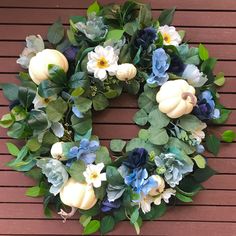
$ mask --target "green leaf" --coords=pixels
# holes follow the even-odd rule
[[[181,194],[182,193],[177,192],[175,196],[176,196],[176,199],[177,197],[180,201],[185,202],[189,203],[187,202],[193,202],[192,198],[189,197]]]
[[[124,28],[125,32],[131,36],[135,35],[134,34],[138,29],[138,22],[136,21],[131,21],[133,22],[129,22],[124,25]]]
[[[175,8],[171,8],[173,9],[167,9],[162,11],[158,19],[160,26],[169,25],[173,24],[172,23],[175,11]]]
[[[60,121],[63,117],[65,112],[66,112],[68,107],[66,102],[60,97],[57,100],[49,102],[46,108],[46,112],[47,116],[50,121],[56,122]]]
[[[149,131],[145,129],[140,129],[139,134],[138,132],[138,137],[143,140],[146,141],[149,139],[150,135]]]
[[[217,74],[215,78],[214,83],[215,84],[218,86],[223,86],[225,83],[225,79],[224,74],[225,73],[221,72]]]
[[[161,129],[156,129],[155,127],[149,128],[150,134],[149,140],[152,144],[159,145],[163,145],[167,143],[168,143],[169,139],[169,137],[166,131],[167,130],[163,128]]]
[[[14,122],[14,120],[11,114],[6,114],[4,115],[3,115],[0,121],[0,126],[4,128],[9,128]]]
[[[124,30],[117,29],[113,29],[113,30],[108,31],[106,38],[106,40],[120,40],[122,37],[124,33]]]
[[[140,7],[138,19],[140,25],[144,28],[146,26],[150,26],[152,19],[151,8],[150,4],[141,4]]]
[[[177,187],[177,185],[175,188],[177,191],[178,192],[185,196],[190,197],[192,197],[196,195],[199,191],[203,189],[204,188],[200,185],[195,185],[195,183],[191,182],[187,183],[192,185],[190,187],[191,189],[187,191],[185,189],[185,191],[181,189],[180,190],[180,186]],[[183,185],[183,181],[187,182],[188,178],[186,178],[182,180],[180,184],[181,185]],[[192,176],[191,179],[192,180],[193,180]]]
[[[42,131],[46,129],[47,129],[48,125],[47,115],[42,111],[40,110],[31,110],[29,120],[28,118],[28,123],[31,128],[35,130],[39,130]]]
[[[100,7],[98,3],[97,2],[96,0],[95,2],[88,7],[87,11],[87,15],[88,15],[94,12],[97,13],[100,11]]]
[[[215,135],[211,134],[211,135],[206,136],[206,146],[208,151],[212,153],[216,156],[218,154],[220,147],[220,141]]]
[[[14,138],[19,139],[17,138],[22,138],[23,135],[24,137],[25,125],[21,124],[22,123],[15,122],[9,129],[7,133],[8,136]]]
[[[140,209],[136,208],[135,209],[132,213],[130,219],[130,221],[133,225],[136,221],[137,223],[137,221],[139,217],[139,210]]]
[[[80,87],[84,89],[87,88],[88,84],[89,84],[87,79],[86,76],[85,72],[76,72],[76,73],[72,75],[69,81],[68,87],[69,86],[71,88],[78,89],[76,88]]]
[[[202,169],[206,167],[206,161],[204,157],[200,155],[197,155],[194,157],[193,158],[197,166]]]
[[[134,95],[138,93],[140,88],[140,83],[136,80],[134,79],[130,81],[124,83],[124,90],[131,94],[135,94]]]
[[[143,93],[139,96],[138,101],[138,103],[139,107],[143,109],[148,113],[150,113],[156,105],[156,102],[152,100],[152,98],[147,95],[148,94]]]
[[[218,124],[222,124],[226,122],[228,118],[231,113],[231,111],[227,109],[222,108],[221,110],[220,108],[220,117],[217,119],[213,119],[213,123]]]
[[[148,116],[146,112],[144,111],[146,110],[141,109],[140,110],[136,112],[133,119],[136,124],[139,125],[144,126],[147,122],[148,120]]]
[[[157,108],[157,109],[152,110],[149,115],[148,118],[149,123],[153,126],[158,129],[161,128],[165,127],[169,124],[170,120],[170,118],[166,115],[163,113]]]
[[[85,91],[82,87],[79,87],[74,90],[73,91],[71,94],[73,97],[77,97],[82,95]]]
[[[27,113],[26,109],[25,109],[21,106],[14,106],[11,110],[11,114],[14,118],[16,121],[20,121],[25,119],[27,117]]]
[[[59,21],[56,22],[52,25],[50,26],[48,30],[47,37],[48,41],[53,44],[57,44],[63,39],[64,35],[64,28],[61,22]]]
[[[190,132],[194,131],[199,127],[203,124],[202,123],[196,116],[189,114],[187,115],[185,115],[180,118],[179,121],[180,126],[185,130]]]
[[[20,102],[24,107],[29,108],[27,107],[31,106],[32,102],[34,99],[35,95],[35,91],[31,90],[31,89],[24,87],[19,87],[18,94],[18,98]]]
[[[150,212],[149,212],[145,214],[141,213],[143,214],[141,215],[143,220],[154,220],[161,217],[162,216],[163,216],[167,209],[166,205],[163,201],[160,205],[153,205]]]
[[[84,227],[86,227],[90,221],[91,221],[92,217],[87,215],[81,215],[79,220],[80,224]]]
[[[81,134],[79,135],[83,135],[87,133],[92,127],[92,121],[91,117],[87,116],[86,116],[83,118],[78,118],[74,115],[71,116],[72,127],[76,133]]]
[[[41,185],[28,188],[26,192],[26,196],[33,197],[40,197],[45,195],[48,191],[47,186],[46,188],[45,184],[41,184]]]
[[[120,139],[113,139],[112,141],[111,139],[110,145],[110,149],[114,152],[122,152],[122,151],[124,148],[126,144],[126,141],[124,141]]]
[[[199,56],[201,60],[205,61],[209,58],[209,54],[208,51],[204,45],[200,43],[198,49],[199,47]]]
[[[78,160],[74,162],[73,163],[69,169],[68,170],[68,171],[72,178],[79,182],[83,182],[85,181],[85,177],[84,177],[83,173],[86,169],[86,167],[85,162],[81,160]]]
[[[107,180],[108,183],[114,186],[119,185],[123,185],[124,183],[124,181],[118,170],[117,171],[116,167],[111,166],[107,166],[106,170]]]
[[[92,100],[93,106],[95,111],[98,111],[103,110],[108,107],[109,103],[108,99],[104,96],[106,95],[101,94],[97,94],[95,97],[94,96]]]
[[[140,46],[133,60],[133,64],[135,65],[139,63],[140,61],[140,56],[142,51],[142,47]]]
[[[171,137],[169,139],[168,146],[171,147],[175,147],[179,149],[184,151],[187,155],[189,155],[195,152],[195,148],[178,139],[179,138]]]
[[[226,130],[226,132],[225,130],[221,136],[222,141],[230,143],[234,141],[236,137],[236,133],[232,130]]]
[[[104,165],[108,165],[112,162],[110,157],[108,149],[105,146],[101,146],[96,152],[96,157],[95,162],[96,164],[100,163],[104,163]]]
[[[201,71],[206,74],[207,74],[213,70],[217,61],[217,59],[215,58],[209,58],[203,62],[201,66]]]
[[[180,35],[181,39],[181,41],[184,39],[186,32],[185,30],[179,30],[178,33]]]
[[[8,151],[11,155],[16,156],[18,155],[20,151],[16,145],[12,143],[7,142],[6,144],[7,146]]]
[[[113,214],[114,217],[116,222],[122,221],[126,219],[126,216],[124,207],[120,207],[120,208],[114,211]]]
[[[18,98],[18,86],[14,84],[6,83],[5,84],[1,84],[1,88],[3,89],[3,93],[6,98],[11,101],[17,100]]]
[[[47,98],[58,94],[63,90],[64,86],[56,84],[50,80],[45,80],[41,82],[38,87],[38,92],[41,97]]]
[[[86,226],[83,231],[83,235],[88,235],[92,234],[96,232],[100,229],[100,221],[97,220],[93,220],[89,222]]]
[[[142,147],[144,148],[146,144],[145,141],[139,138],[135,138],[131,140],[127,143],[126,148],[126,152],[132,151],[132,150],[136,148],[140,148]]]
[[[84,215],[85,214],[89,216],[93,216],[91,217],[98,215],[100,212],[100,205],[99,204],[95,204],[95,206],[94,206],[88,210],[83,210],[79,209],[79,212]]]
[[[26,145],[29,149],[30,151],[34,152],[38,150],[41,146],[41,143],[39,142],[37,138],[31,138],[33,139],[29,139],[26,144]]]
[[[111,216],[106,216],[102,218],[101,223],[100,231],[102,235],[104,235],[113,230],[115,226],[115,221],[113,217]]]
[[[60,66],[52,64],[49,64],[48,67],[48,71],[50,80],[54,82],[55,84],[62,85],[67,82],[67,79],[66,74],[62,68]]]
[[[84,97],[78,97],[74,99],[75,104],[77,108],[78,108],[80,112],[84,113],[91,109],[92,103],[93,102],[89,99]]]
[[[195,180],[200,183],[205,181],[209,179],[212,176],[216,174],[216,171],[212,169],[208,166],[207,166],[203,169],[198,169],[194,172],[193,176],[194,180]]]

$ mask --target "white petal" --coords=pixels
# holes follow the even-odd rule
[[[99,45],[100,46],[95,47],[95,53],[96,53],[98,57],[105,56],[106,52],[103,47]]]
[[[97,180],[93,181],[93,185],[95,188],[99,188],[101,185],[101,180],[99,179],[95,179]]]
[[[106,173],[102,173],[101,175],[100,173],[100,177],[101,181],[106,181],[107,180],[106,175]]]
[[[102,81],[103,81],[107,78],[107,74],[105,69],[96,69],[96,71],[94,73],[94,77],[100,79]]]
[[[104,167],[104,163],[100,163],[96,165],[96,168],[98,172],[101,172]]]
[[[160,196],[156,197],[154,201],[155,206],[156,205],[160,205],[161,203],[161,198],[162,200],[161,194]]]
[[[107,68],[107,70],[109,74],[109,75],[114,76],[116,74],[118,67],[118,65],[117,64],[113,64],[113,65]]]

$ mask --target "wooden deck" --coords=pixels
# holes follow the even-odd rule
[[[207,188],[199,194],[190,206],[179,206],[169,211],[161,220],[145,223],[141,232],[142,235],[195,236],[232,236],[236,235],[236,143],[232,144],[223,144],[218,157],[213,157],[209,154],[209,164],[219,172],[203,185]],[[236,0],[146,0],[152,4],[154,16],[158,15],[161,9],[176,6],[177,8],[174,25],[187,31],[187,38],[194,45],[202,42],[209,48],[211,55],[217,57],[219,61],[215,72],[224,71],[227,78],[227,84],[220,91],[222,104],[233,110],[232,115],[225,125],[217,128],[214,132],[219,133],[226,129],[232,129],[236,131]],[[93,1],[87,0],[0,0],[0,82],[16,82],[15,76],[21,69],[15,62],[24,46],[24,40],[27,35],[34,34],[40,34],[45,38],[48,26],[60,17],[65,25],[69,16],[85,14],[85,8]],[[0,235],[80,235],[81,228],[77,219],[69,220],[65,225],[57,215],[52,219],[46,219],[43,214],[41,199],[28,198],[24,194],[26,187],[34,185],[33,181],[21,174],[7,168],[4,164],[11,159],[4,144],[9,140],[4,129],[0,129]],[[132,97],[123,97],[112,102],[111,108],[94,116],[94,132],[101,137],[103,143],[108,144],[110,139],[115,138],[129,139],[135,136],[139,128],[132,123],[132,118],[137,108],[136,99]],[[128,222],[122,222],[111,235],[135,235],[134,231]],[[8,102],[3,97],[2,91],[0,91],[0,116],[8,110]],[[102,3],[114,2],[109,0],[101,0]],[[120,3],[124,1],[113,0]]]

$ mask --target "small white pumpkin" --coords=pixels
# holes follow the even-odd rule
[[[127,63],[126,63],[119,65],[116,73],[117,80],[118,79],[122,81],[125,81],[133,79],[136,75],[137,74],[137,70],[135,66],[133,64]]]
[[[157,187],[153,188],[148,194],[151,196],[155,196],[163,192],[165,187],[165,182],[163,178],[161,176],[157,175],[154,175],[152,176],[157,183]]]
[[[91,208],[96,204],[97,200],[92,186],[85,183],[80,183],[76,181],[72,178],[70,178],[63,187],[60,191],[60,196],[61,200],[64,204],[73,208],[78,208],[83,210],[87,210]]]
[[[156,99],[159,104],[159,110],[164,113],[165,113],[171,118],[178,118],[182,116],[182,115],[189,114],[192,110],[195,105],[196,105],[197,99],[195,96],[195,89],[184,80],[179,79],[179,80],[168,81],[161,86],[160,91],[156,94]]]
[[[59,160],[64,160],[68,159],[64,156],[63,151],[63,142],[57,142],[53,144],[51,148],[51,151],[50,151],[53,158]]]
[[[48,66],[49,64],[53,64],[59,66],[66,72],[68,71],[68,62],[66,58],[63,54],[56,50],[52,49],[44,49],[43,51],[39,52],[32,58],[31,58],[29,66],[29,74],[31,78],[36,84],[40,84],[43,80],[45,80],[49,78],[48,70]]]

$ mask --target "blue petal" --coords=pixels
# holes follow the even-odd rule
[[[72,107],[72,111],[76,117],[81,118],[85,117],[84,116],[75,105],[73,106]]]

